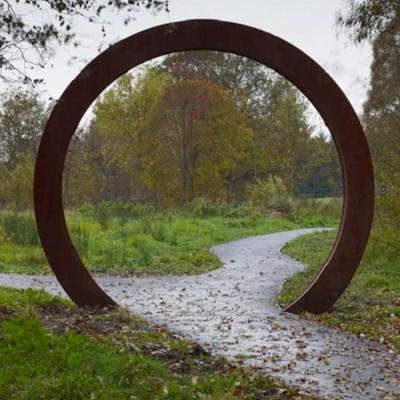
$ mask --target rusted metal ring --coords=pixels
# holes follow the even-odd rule
[[[374,191],[372,166],[367,142],[359,121],[347,98],[336,84],[320,66],[297,48],[283,40],[260,30],[239,24],[210,20],[191,20],[158,26],[131,36],[119,42],[102,53],[86,66],[67,88],[56,105],[48,121],[40,145],[35,166],[34,191],[35,211],[39,233],[48,261],[65,291],[78,305],[111,305],[115,303],[94,281],[79,257],[68,234],[63,208],[62,191],[63,170],[69,143],[84,113],[100,93],[119,77],[132,68],[156,57],[179,51],[196,50],[212,50],[234,53],[258,61],[283,75],[303,92],[319,112],[333,136],[340,157],[344,183],[344,204],[340,230],[333,250],[319,273],[308,288],[287,310],[293,312],[305,311],[320,312],[328,310],[345,290],[358,266],[367,243],[373,216]]]

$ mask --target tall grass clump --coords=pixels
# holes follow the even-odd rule
[[[192,213],[195,217],[202,218],[206,218],[218,215],[218,205],[214,202],[204,197],[199,197],[195,199],[191,202],[190,208]]]
[[[79,208],[79,212],[82,216],[91,218],[98,222],[102,230],[107,230],[109,227],[112,220],[116,221],[120,225],[124,225],[136,218],[151,215],[156,211],[153,205],[145,203],[143,204],[135,202],[126,202],[102,201],[96,204],[85,204]]]
[[[381,195],[376,197],[376,202],[374,222],[374,228],[372,233],[377,232],[377,235],[387,244],[387,251],[392,251],[398,255],[400,254],[400,242],[399,238],[400,226],[400,201],[392,195]]]
[[[145,218],[141,219],[136,223],[136,225],[137,231],[146,235],[151,235],[151,222],[149,219]]]
[[[145,203],[143,204],[135,202],[108,202],[108,208],[111,216],[117,220],[119,224],[127,224],[130,220],[141,217],[151,215],[155,212],[155,208],[151,204]]]
[[[11,242],[20,246],[38,246],[40,242],[34,217],[30,214],[20,213],[8,213],[0,216],[0,223],[2,227],[7,240]]]
[[[109,208],[109,202],[104,201],[99,203],[94,206],[93,210],[94,218],[99,224],[102,230],[107,230],[109,226],[111,218],[111,214]]]
[[[102,201],[96,204],[90,204],[86,203],[79,208],[79,214],[83,217],[92,219],[97,222],[100,226],[101,230],[107,230],[109,227],[111,221],[112,215],[110,207],[113,202],[107,201]]]
[[[101,255],[102,263],[104,263],[104,266],[108,268],[117,266],[118,267],[122,267],[126,266],[127,262],[127,256],[126,243],[120,243],[117,241],[112,241],[102,247],[101,251]]]
[[[151,230],[151,234],[154,239],[160,242],[165,242],[168,240],[168,236],[167,229],[164,223],[159,221],[154,221],[150,224]]]
[[[72,240],[78,251],[81,256],[87,259],[89,256],[90,234],[89,230],[82,224],[78,224],[80,225],[72,225],[70,229]]]
[[[148,218],[143,218],[136,223],[136,227],[138,232],[151,237],[160,242],[168,242],[168,230],[166,225],[163,221],[157,220],[151,220]]]
[[[145,238],[141,238],[139,237],[135,239],[134,245],[137,250],[138,254],[138,262],[140,266],[147,266],[151,264],[152,258],[152,253],[150,248]]]

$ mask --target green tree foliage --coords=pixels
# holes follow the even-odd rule
[[[155,108],[161,97],[163,89],[169,79],[168,74],[155,71],[151,69],[134,79],[132,75],[128,74],[119,79],[113,89],[106,92],[104,96],[97,101],[95,109],[95,127],[100,143],[100,152],[107,166],[121,171],[128,177],[127,188],[129,192],[128,196],[137,200],[145,198],[146,192],[143,186],[143,161],[145,149],[145,145],[148,140],[150,120]]]
[[[75,46],[79,45],[75,28],[77,21],[82,20],[88,23],[99,25],[104,37],[106,33],[106,23],[113,11],[119,12],[123,17],[124,24],[128,24],[134,17],[137,11],[144,8],[159,11],[164,10],[168,11],[168,0],[80,0],[76,1],[66,0],[1,0],[0,5],[0,79],[7,80],[21,80],[25,82],[33,81],[26,73],[26,67],[38,66],[43,67],[47,59],[51,54],[51,43],[65,44],[73,41]]]
[[[346,14],[339,13],[337,17],[337,22],[338,26],[349,30],[353,38],[357,42],[361,42],[365,40],[374,40],[376,37],[384,32],[389,32],[393,30],[397,30],[400,20],[400,2],[396,0],[345,0],[349,8],[346,10]]]
[[[7,205],[7,208],[17,211],[32,209],[33,201],[33,193],[32,189],[34,160],[34,156],[31,152],[26,152],[19,157],[18,161],[13,168],[8,169],[3,166],[0,170],[0,178],[2,183],[0,189],[0,204]]]
[[[316,136],[313,136],[309,145],[309,149],[310,153],[306,171],[297,184],[299,193],[309,197],[323,198],[324,197],[341,197],[343,185],[341,171],[337,151],[334,142],[326,139],[324,135],[320,134]]]
[[[63,192],[64,198],[64,205],[67,207],[72,207],[91,202],[96,202],[100,201],[103,194],[100,189],[105,186],[103,182],[101,169],[102,163],[96,162],[99,155],[96,152],[96,148],[93,143],[95,138],[82,136],[82,134],[73,138],[70,144],[67,158],[64,170],[64,177],[63,182],[64,188]]]
[[[385,224],[392,226],[398,231],[400,227],[400,91],[400,3],[396,0],[365,0],[361,2],[350,1],[350,10],[348,14],[340,16],[338,20],[339,25],[348,28],[356,41],[371,40],[373,48],[373,62],[371,68],[371,81],[367,100],[364,106],[363,121],[371,148],[374,163],[377,187],[379,215],[385,219]]]
[[[15,90],[3,95],[0,104],[0,161],[4,163],[9,167],[13,166],[18,160],[20,156],[26,152],[33,154],[35,151],[47,117],[46,107],[37,93],[20,89]]]
[[[264,109],[266,114],[262,122],[260,132],[256,139],[254,163],[254,174],[259,177],[273,175],[278,176],[285,180],[285,184],[293,194],[300,194],[299,182],[307,175],[310,164],[311,130],[306,120],[306,107],[291,84],[282,78],[277,78],[270,89],[270,98]]]
[[[364,106],[364,114],[363,118],[372,150],[377,182],[377,190],[378,194],[386,197],[384,204],[386,210],[390,215],[390,219],[395,219],[400,228],[400,104],[400,26],[395,30],[385,31],[376,38],[373,45],[374,59],[371,70],[371,85],[368,95],[368,99]]]
[[[34,159],[37,146],[48,113],[46,105],[41,101],[38,94],[28,91],[16,90],[3,96],[0,107],[0,205],[6,205],[10,208],[21,210],[32,207],[32,186]]]

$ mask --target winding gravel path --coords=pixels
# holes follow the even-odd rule
[[[304,265],[280,253],[280,248],[287,242],[301,235],[316,231],[316,229],[301,229],[292,231],[252,237],[216,246],[211,249],[225,264],[222,268],[204,275],[178,277],[136,278],[98,277],[98,282],[117,301],[152,322],[165,325],[171,330],[200,343],[208,350],[283,379],[305,391],[331,399],[400,399],[400,356],[383,345],[340,332],[280,311],[275,299],[284,281],[296,272],[303,269]],[[54,294],[65,295],[53,277],[41,277],[0,274],[0,285],[22,288],[31,287],[44,289]]]

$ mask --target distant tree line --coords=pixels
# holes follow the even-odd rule
[[[87,202],[99,202],[103,200],[152,202],[161,206],[182,206],[202,196],[218,202],[239,202],[245,199],[248,187],[273,177],[279,178],[293,197],[316,197],[337,196],[341,194],[341,175],[335,147],[332,141],[321,134],[317,134],[308,122],[306,102],[292,85],[257,62],[227,53],[202,51],[173,54],[120,78],[95,102],[93,117],[88,127],[79,131],[71,143],[64,174],[64,200],[67,206],[75,207]],[[2,103],[0,113],[0,178],[7,183],[0,188],[0,200],[3,205],[25,208],[30,188],[32,165],[37,144],[50,108],[34,92],[11,93]]]

